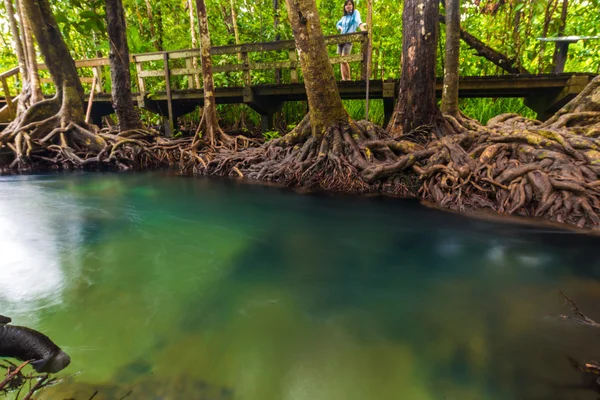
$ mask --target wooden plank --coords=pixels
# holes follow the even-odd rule
[[[364,43],[367,39],[367,31],[360,31],[362,32],[357,32],[349,34],[338,35],[328,36],[325,37],[325,44],[328,45],[357,42]]]
[[[5,98],[10,117],[13,118],[16,114],[14,106],[7,81],[7,78],[3,76],[1,79],[3,91],[5,95]]]
[[[352,55],[344,56],[336,56],[330,57],[330,60],[331,64],[339,64],[343,62],[358,62],[363,60],[363,55],[361,54],[350,54]]]
[[[188,78],[188,89],[193,89],[195,88],[194,81],[194,74],[193,72],[187,74]],[[190,57],[191,58],[186,58],[185,63],[186,61],[186,69],[190,70],[194,68],[193,67],[192,58]]]
[[[368,66],[369,43],[369,42],[370,41],[366,40],[362,42],[361,49],[361,53],[360,55],[362,56],[361,61],[361,80],[367,80]]]
[[[164,70],[146,70],[142,71],[139,71],[138,74],[139,77],[144,77],[142,78],[151,77],[159,77],[164,76]],[[141,64],[136,64],[139,65]]]
[[[288,54],[289,59],[291,64],[290,67],[290,79],[292,83],[297,83],[298,81],[297,64],[297,55],[295,47],[294,49],[289,51]]]
[[[92,59],[78,60],[74,61],[77,68],[90,67],[102,66],[106,66],[110,65],[110,60],[107,58],[95,58],[97,59]]]
[[[136,54],[134,57],[136,63],[146,62],[151,61],[159,61],[163,59],[163,53],[145,53],[143,54]]]
[[[188,49],[184,50],[180,50],[172,51],[168,52],[169,55],[169,59],[178,59],[183,58],[200,57],[201,55],[201,50],[199,49]]]
[[[109,66],[110,62],[108,58],[96,58],[94,59],[75,60],[75,64],[76,68],[84,68],[100,66]],[[45,63],[38,63],[38,70],[47,70],[47,67]]]
[[[15,67],[1,74],[0,75],[0,79],[4,79],[10,77],[19,73],[19,68],[17,67]]]
[[[170,72],[171,76],[175,76],[186,75],[201,73],[202,72],[200,68],[195,68],[187,67],[185,68],[174,68],[170,69]],[[191,59],[189,59],[189,60],[191,64]],[[215,71],[214,69],[213,67],[213,71]]]
[[[242,52],[241,55],[242,55],[243,65],[244,73],[243,71],[244,82],[244,86],[250,87],[251,81],[250,66],[248,54],[247,52]]]
[[[102,71],[101,66],[97,66],[92,69],[93,75],[96,79],[96,92],[98,93],[102,93],[103,87]]]
[[[146,87],[144,77],[140,75],[144,72],[142,69],[142,65],[140,62],[136,62],[136,69],[138,80],[138,87],[140,94],[141,98],[145,97],[146,93]]]
[[[170,128],[170,132],[168,132],[169,136],[173,135],[174,122],[172,101],[171,88],[170,76],[169,69],[169,61],[168,52],[163,53],[164,71],[164,75],[166,82],[167,103],[168,107],[169,124]]]

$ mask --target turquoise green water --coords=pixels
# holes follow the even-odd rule
[[[290,190],[215,180],[152,174],[96,174],[0,177],[0,313],[13,317],[14,323],[43,331],[71,355],[73,364],[59,376],[79,373],[73,378],[42,393],[40,399],[88,399],[97,391],[96,399],[183,399],[298,400],[411,399],[595,399],[594,391],[582,388],[582,376],[569,365],[567,355],[583,361],[600,357],[599,332],[558,319],[556,315],[569,312],[557,292],[564,289],[591,316],[600,319],[600,261],[597,256],[600,239],[564,232],[474,220],[421,207],[415,201],[298,194]]]

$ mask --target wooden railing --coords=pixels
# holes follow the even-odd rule
[[[244,86],[250,86],[252,82],[252,72],[268,70],[289,70],[290,82],[297,83],[299,79],[299,63],[293,39],[281,41],[223,46],[216,46],[211,48],[211,56],[238,55],[237,59],[242,62],[219,64],[213,62],[213,72],[242,72]],[[193,59],[200,57],[200,49],[180,50],[138,54],[131,55],[131,61],[135,64],[136,76],[131,78],[138,84],[139,94],[142,98],[148,94],[146,79],[156,77],[164,79],[167,93],[173,90],[171,82],[173,77],[182,76],[187,76],[187,88],[178,88],[174,90],[187,89],[201,89],[196,87],[195,78],[201,76],[201,67],[194,68]],[[325,44],[330,46],[342,43],[360,43],[359,53],[343,56],[334,56],[330,58],[332,64],[338,64],[344,62],[361,62],[361,79],[365,80],[367,72],[367,32],[357,32],[352,34],[325,36]],[[103,93],[102,75],[102,68],[110,65],[108,58],[94,58],[75,61],[76,68],[85,69],[91,68],[93,77],[80,77],[82,83],[90,83],[96,78],[95,92]],[[9,111],[13,115],[16,108],[14,104],[15,97],[11,93],[8,79],[12,77],[18,79],[19,71],[18,67],[0,74],[0,80]],[[287,61],[260,61],[261,55],[270,52],[282,52],[287,53]],[[184,60],[186,68],[174,67],[170,66],[172,60]],[[162,61],[163,65],[160,69],[147,68],[148,63]],[[40,78],[41,83],[52,83],[51,78]],[[38,70],[47,70],[46,64],[38,64]],[[250,57],[250,53],[259,53],[254,57]]]
[[[258,43],[211,47],[211,56],[238,55],[242,63],[231,63],[220,65],[213,63],[212,69],[214,73],[225,72],[242,72],[244,86],[250,86],[252,82],[252,71],[290,69],[290,82],[298,83],[298,71],[299,65],[294,40],[272,42]],[[132,57],[135,62],[140,95],[144,96],[147,92],[145,80],[150,77],[164,77],[166,81],[166,89],[168,93],[171,89],[169,77],[182,76],[187,76],[188,89],[195,89],[195,78],[201,75],[201,67],[193,68],[193,58],[200,57],[200,49],[182,50],[137,54]],[[365,79],[366,75],[367,37],[366,32],[360,32],[351,34],[330,36],[325,37],[325,45],[336,45],[342,43],[360,43],[360,53],[346,56],[335,56],[330,58],[332,65],[344,62],[361,62],[361,78]],[[288,61],[251,61],[248,53],[265,53],[277,51],[287,52]],[[169,67],[169,60],[185,59],[186,68],[173,68]],[[163,69],[144,69],[144,63],[163,61]]]

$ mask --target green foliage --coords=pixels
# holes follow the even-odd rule
[[[499,2],[495,0],[471,1],[462,2],[462,27],[491,47],[511,57],[517,57],[525,68],[533,73],[553,70],[552,60],[555,46],[551,43],[544,44],[536,38],[543,36],[544,24],[548,27],[546,37],[559,35],[561,0],[546,22],[545,17],[549,4],[548,0],[517,0],[510,2]],[[155,51],[160,47],[166,50],[192,48],[190,30],[198,31],[197,22],[190,26],[188,0],[122,0],[126,13],[128,43],[131,54]],[[104,0],[56,0],[51,3],[57,21],[75,59],[107,56],[109,48],[106,30]],[[373,79],[399,79],[402,42],[402,2],[374,1],[372,29],[373,41]],[[279,10],[273,10],[273,0],[234,0],[241,43],[274,41],[278,35],[282,39],[293,39],[284,0],[279,0]],[[600,0],[570,1],[564,35],[600,35],[600,27],[595,10],[600,4]],[[230,45],[235,43],[230,0],[206,0],[212,46]],[[518,112],[529,116],[533,115],[520,99],[466,99],[461,101],[463,112],[484,122],[500,112]],[[571,44],[565,70],[600,73],[600,40],[589,40]],[[461,76],[476,76],[502,74],[500,69],[475,53],[461,41],[460,72]],[[11,34],[3,2],[0,2],[0,70],[4,71],[17,65],[11,42]],[[343,1],[316,0],[324,35],[337,34],[335,24],[342,15]],[[239,121],[242,111],[246,125],[256,125],[260,123],[259,115],[244,105],[219,105],[219,115],[225,125],[233,125]],[[279,127],[297,123],[308,112],[304,102],[286,103],[280,115]],[[239,86],[243,84],[242,72],[214,73],[216,87]],[[267,54],[249,53],[251,62],[288,60],[288,52],[271,52]],[[363,119],[365,114],[365,101],[354,100],[343,102],[354,119]],[[271,84],[275,82],[274,71],[252,71],[252,84]],[[383,108],[381,100],[371,100],[369,119],[377,123],[383,123]],[[159,78],[146,79],[148,92],[154,93],[165,89],[165,81]],[[443,68],[444,25],[441,24],[437,74],[441,76]],[[235,54],[213,57],[214,66],[239,62]],[[356,0],[356,6],[365,22],[367,17],[367,0]],[[176,77],[172,82],[174,88],[187,88],[187,77]],[[104,91],[110,91],[110,76],[106,67],[103,72]],[[162,62],[145,64],[145,69],[162,69]],[[174,61],[170,68],[185,68],[185,63]],[[359,69],[358,64],[351,64],[353,75],[356,79]],[[290,72],[283,70],[283,82],[289,82]],[[82,75],[91,76],[91,70],[81,69]],[[145,116],[151,124],[156,124],[155,117]],[[335,45],[327,49],[331,55],[335,55]],[[334,71],[339,80],[339,68],[336,64]],[[273,26],[277,15],[279,19],[278,27]],[[137,83],[135,77],[132,81],[135,91]],[[515,27],[516,16],[519,16],[519,24]],[[17,87],[16,81],[9,84]]]
[[[265,131],[267,132],[263,132],[262,135],[265,140],[265,142],[278,138],[282,137],[281,136],[279,131]]]
[[[468,116],[477,120],[483,124],[487,123],[489,119],[500,114],[507,113],[516,113],[531,118],[536,118],[536,113],[524,105],[523,99],[517,98],[469,98],[465,99],[460,99],[459,104],[460,109]]]

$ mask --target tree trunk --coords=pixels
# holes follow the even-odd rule
[[[310,112],[310,121],[313,136],[320,137],[324,134],[326,128],[344,123],[348,123],[349,117],[343,106],[337,87],[333,70],[327,52],[316,6],[314,0],[286,0],[288,8],[288,13],[294,36],[296,48],[299,53]]]
[[[36,38],[48,69],[51,75],[57,90],[57,97],[61,103],[61,117],[78,124],[84,124],[85,118],[84,101],[84,92],[80,82],[74,62],[65,43],[50,7],[48,0],[21,0],[25,15],[30,21],[33,32]]]
[[[459,74],[460,36],[460,0],[446,0],[446,41],[445,45],[446,61],[444,72],[442,99],[441,108],[443,112],[454,116],[458,116],[459,110],[458,106]]]
[[[119,122],[120,131],[124,131],[132,129],[141,128],[142,124],[138,114],[133,105],[131,90],[131,78],[129,66],[129,51],[126,34],[126,24],[124,13],[123,5],[121,0],[106,0],[106,16],[110,46],[110,50],[109,54],[112,86],[112,103]]]
[[[29,84],[31,88],[31,96],[30,103],[35,104],[43,99],[43,95],[41,89],[37,64],[33,34],[28,18],[22,18],[22,23],[23,39],[25,47],[27,66]]]
[[[194,4],[193,0],[188,0],[189,19],[190,25],[191,40],[192,48],[198,48],[198,43],[196,35],[196,31],[194,19]],[[198,74],[194,74],[194,79],[196,88],[200,88],[200,83]],[[197,70],[197,57],[192,57],[192,67]]]
[[[230,0],[230,9],[234,33],[235,41],[236,44],[240,44],[239,34],[237,22],[236,8],[235,5],[234,0]],[[241,61],[242,57],[242,56],[239,52],[238,55],[238,61]]]
[[[557,33],[557,36],[564,36],[566,24],[568,9],[568,0],[563,0],[562,5],[561,13],[561,17]],[[556,46],[553,55],[553,65],[557,65],[558,53],[558,46]]]
[[[279,1],[277,0],[273,0],[274,19],[275,41],[279,41],[281,36],[279,30],[279,17],[280,19],[279,10]],[[281,69],[275,69],[275,80],[277,84],[281,84]]]
[[[550,24],[554,13],[558,4],[558,0],[549,0],[547,5],[545,9],[543,26],[541,35],[539,36],[542,38],[546,38],[548,34]],[[546,41],[540,41],[540,50],[538,56],[539,63],[538,64],[538,73],[542,73],[544,69],[544,64],[543,62],[546,44]]]
[[[199,26],[200,41],[201,49],[201,65],[203,78],[204,92],[204,103],[203,114],[200,129],[203,123],[205,127],[204,132],[204,138],[214,147],[221,138],[220,136],[226,137],[220,129],[216,111],[216,107],[213,76],[212,69],[212,60],[210,54],[211,45],[206,8],[204,0],[196,0],[197,17]]]
[[[14,11],[12,0],[4,0],[6,10],[10,25],[11,32],[13,44],[13,47],[17,56],[18,63],[19,67],[19,71],[21,75],[21,79],[26,80],[27,78],[27,74],[26,63],[24,53],[24,48],[21,40],[20,35],[15,16]]]
[[[155,27],[155,19],[153,14],[152,5],[149,0],[145,0],[147,14],[148,22],[148,26],[150,33],[150,40],[154,45],[157,51],[163,51],[162,42],[160,37],[157,33]]]
[[[513,22],[513,29],[512,36],[515,52],[515,58],[520,61],[520,55],[521,43],[520,32],[521,18],[523,14],[521,11],[516,11],[514,15]]]
[[[476,50],[478,56],[482,56],[493,63],[500,68],[509,73],[518,74],[525,73],[529,73],[526,69],[519,65],[517,57],[509,57],[493,49],[485,44],[480,40],[461,28],[460,31],[460,36],[463,41],[473,49]],[[440,23],[445,23],[445,16],[440,14],[439,19]]]
[[[13,47],[16,53],[22,82],[21,94],[17,106],[16,115],[19,115],[24,112],[29,105],[31,93],[30,89],[31,87],[29,83],[29,73],[27,67],[27,62],[18,26],[16,20],[12,0],[5,0],[5,6],[10,25],[13,44]]]
[[[399,95],[395,110],[387,127],[388,132],[393,136],[398,136],[409,133],[417,128],[434,124],[439,120],[441,116],[436,101],[435,85],[437,32],[439,9],[437,0],[405,0],[403,15],[403,36],[402,51],[403,61]]]

